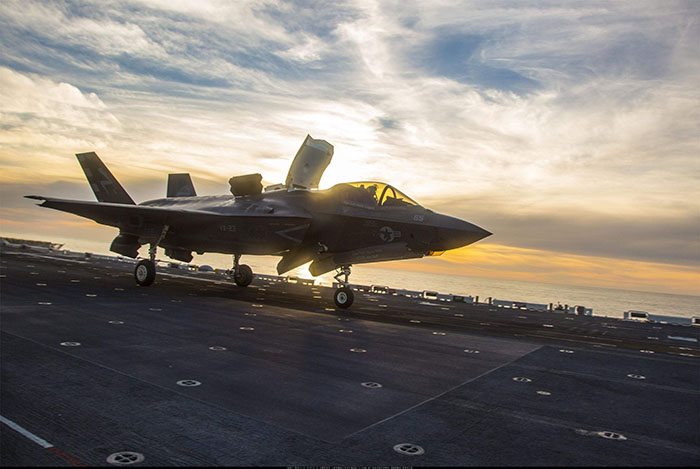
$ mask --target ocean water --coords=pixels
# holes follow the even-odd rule
[[[581,305],[592,309],[595,316],[622,317],[626,310],[641,310],[653,314],[687,317],[700,316],[700,296],[622,290],[598,287],[563,285],[524,281],[408,271],[386,268],[380,263],[372,265],[353,265],[350,282],[354,284],[377,285],[420,291],[427,290],[466,296],[478,296],[483,303],[489,297],[496,299],[530,303]],[[86,251],[98,254],[116,255],[108,250],[110,242],[103,242],[65,239],[56,241],[65,243],[63,248],[80,252]],[[267,256],[244,256],[243,263],[249,264],[255,273],[276,275],[276,267],[279,257]],[[232,267],[232,256],[217,254],[205,254],[194,258],[192,263],[199,265],[207,264],[215,268],[227,269]],[[305,265],[288,273],[304,278],[313,278]],[[334,281],[332,272],[316,278],[317,283],[329,285]],[[167,260],[159,250],[160,259]]]
[[[592,309],[595,316],[623,317],[623,313],[628,310],[641,310],[650,313],[686,317],[700,316],[700,297],[696,296],[612,289],[599,287],[562,285],[514,280],[419,272],[382,268],[381,264],[352,266],[351,284],[380,285],[396,288],[421,291],[428,290],[448,294],[479,296],[479,300],[483,302],[489,297],[502,300],[548,304],[581,305]],[[257,273],[276,275],[275,267],[280,258],[268,256],[245,256],[244,261]],[[214,267],[231,268],[231,261],[229,256],[206,254],[194,260],[199,264],[209,263]],[[309,273],[307,267],[303,266],[288,273],[304,278],[313,278]],[[334,281],[332,272],[316,278],[316,282],[329,285]]]
[[[377,268],[366,269],[374,280],[373,284],[385,284],[393,287],[420,290],[430,290],[461,295],[479,296],[480,301],[485,301],[489,297],[502,300],[550,304],[582,305],[592,309],[595,316],[622,317],[626,310],[640,310],[655,314],[689,317],[700,316],[700,297],[696,296],[623,290],[585,286],[562,285],[504,279],[487,278],[468,276],[454,276],[442,274],[408,272]],[[359,277],[351,279],[359,282]]]

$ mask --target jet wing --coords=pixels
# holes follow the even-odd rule
[[[151,238],[157,239],[166,224],[172,231],[182,233],[186,231],[197,234],[206,229],[210,229],[206,239],[214,239],[234,229],[233,223],[244,226],[250,226],[264,218],[270,220],[270,225],[281,223],[294,226],[275,233],[287,243],[300,244],[312,217],[301,214],[276,215],[263,213],[248,213],[244,214],[213,212],[177,207],[156,207],[140,205],[69,200],[30,195],[24,197],[43,201],[39,206],[63,211],[93,220],[100,224],[107,225],[119,228],[121,232],[137,234],[142,238],[142,242]]]
[[[220,215],[203,212],[173,208],[166,208],[101,202],[79,201],[30,195],[24,197],[44,201],[38,206],[55,209],[91,219],[101,224],[122,228],[126,225],[140,225],[144,221],[155,222],[165,225],[176,215],[188,214],[197,218],[202,217],[215,217]]]

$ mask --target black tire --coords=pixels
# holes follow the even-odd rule
[[[238,273],[234,275],[234,280],[237,285],[243,287],[249,286],[253,279],[253,273],[251,268],[247,265],[239,265]]]
[[[154,281],[156,275],[156,271],[155,266],[153,262],[149,260],[141,260],[136,266],[134,273],[135,279],[138,285],[143,286],[147,286],[151,285]]]
[[[351,289],[347,287],[340,287],[335,291],[334,296],[334,301],[337,307],[345,309],[351,306],[354,300],[354,295]]]

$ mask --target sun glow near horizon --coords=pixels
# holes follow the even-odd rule
[[[6,0],[0,8],[0,231],[110,242],[114,230],[69,220],[67,215],[38,209],[21,196],[32,194],[89,200],[93,197],[73,154],[95,150],[136,201],[163,197],[168,172],[191,172],[198,194],[227,194],[230,176],[260,172],[268,184],[283,182],[290,164],[306,133],[335,145],[334,158],[320,182],[322,189],[341,182],[376,180],[391,184],[428,208],[475,223],[495,234],[492,238],[439,258],[385,264],[391,269],[426,270],[575,284],[620,285],[625,288],[696,292],[700,267],[700,151],[697,40],[700,30],[700,10],[693,2],[581,5],[559,8],[505,0],[502,5],[444,2],[392,4],[348,1],[326,9],[253,2],[195,5],[184,2],[87,0],[78,8],[64,8],[60,3]]]
[[[485,242],[481,242],[462,248],[446,252],[438,258],[402,261],[381,265],[386,268],[391,268],[487,278],[498,278],[554,284],[589,286],[627,290],[647,291],[700,296],[700,272],[693,267],[595,256],[586,256],[567,253],[522,248]]]

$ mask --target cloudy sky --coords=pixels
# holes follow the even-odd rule
[[[322,189],[345,180],[381,180],[389,182],[431,209],[471,221],[495,233],[485,241],[439,258],[389,265],[393,268],[424,269],[450,273],[682,293],[700,294],[700,2],[425,1],[308,3],[302,2],[145,0],[53,1],[0,1],[0,234],[58,240],[88,240],[108,246],[115,231],[66,214],[36,208],[21,195],[34,194],[93,200],[74,153],[96,150],[137,202],[164,196],[167,172],[190,172],[200,194],[227,193],[229,176],[260,171],[267,183],[283,182],[292,158],[307,133],[333,143],[336,155],[321,181]]]

